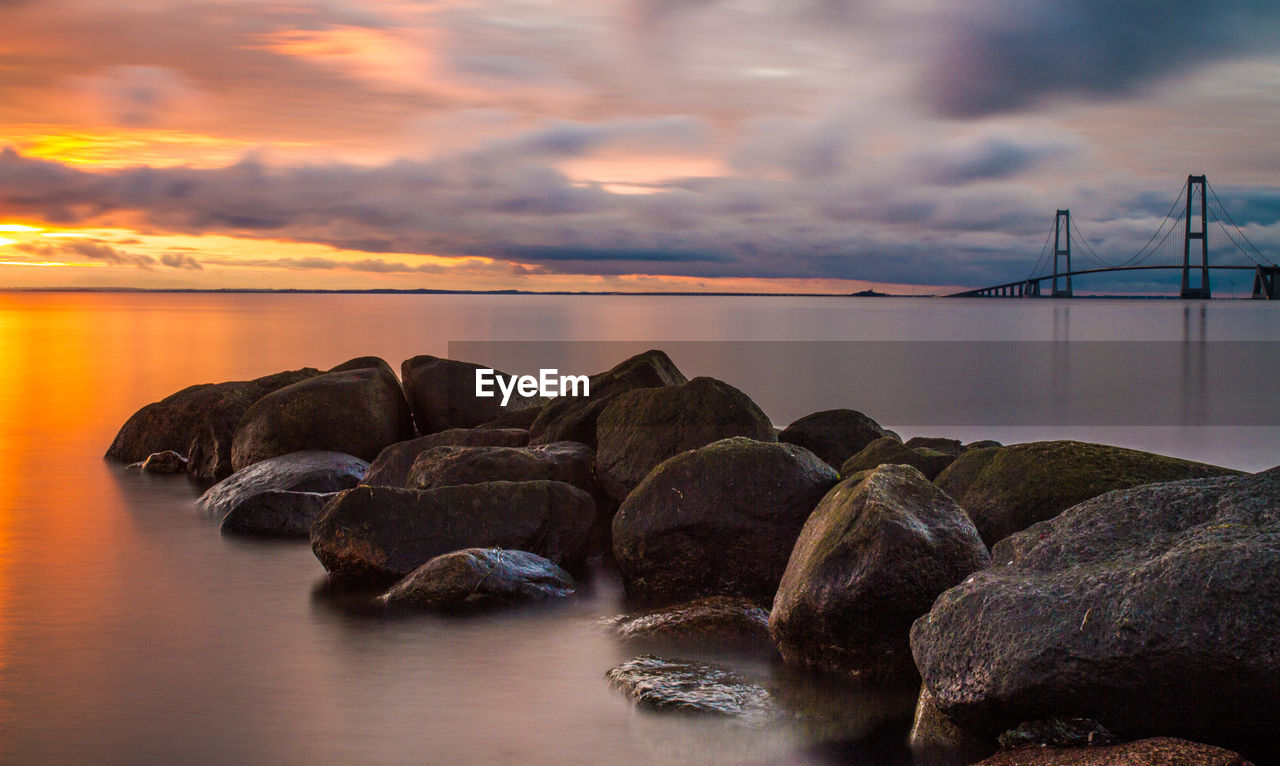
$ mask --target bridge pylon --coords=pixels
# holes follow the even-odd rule
[[[1070,210],[1060,210],[1056,212],[1054,231],[1054,245],[1053,276],[1051,292],[1051,297],[1058,298],[1072,298],[1071,240],[1070,223]],[[1065,275],[1065,288],[1059,288],[1059,274]],[[1059,268],[1059,259],[1065,256],[1065,271]]]
[[[1255,275],[1251,298],[1256,299],[1264,299],[1271,300],[1280,299],[1280,267],[1258,265],[1255,270]]]
[[[1211,295],[1209,276],[1209,259],[1207,239],[1206,175],[1188,175],[1186,194],[1187,198],[1185,224],[1184,251],[1181,286],[1181,297],[1185,299],[1209,299]],[[1198,187],[1199,202],[1199,231],[1193,231],[1193,205]],[[1192,240],[1199,240],[1199,263],[1193,267],[1192,262]],[[1191,273],[1193,268],[1200,271],[1198,286],[1191,283]]]

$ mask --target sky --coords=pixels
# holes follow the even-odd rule
[[[1039,260],[1057,208],[1070,208],[1084,241],[1106,260],[1124,261],[1156,232],[1189,174],[1206,174],[1242,235],[1272,261],[1280,260],[1280,9],[1275,0],[966,0],[362,0],[0,0],[0,287],[248,288],[844,292],[936,293],[1026,278]],[[1126,281],[1097,277],[1096,287],[1140,291],[1156,284],[1147,272]],[[1211,247],[1230,246],[1213,227]]]

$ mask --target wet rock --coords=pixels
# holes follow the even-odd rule
[[[956,459],[959,453],[958,446],[955,453],[943,452],[924,446],[912,447],[890,437],[885,437],[871,442],[868,446],[848,459],[840,468],[841,476],[847,476],[883,465],[896,464],[909,465],[917,469],[931,480]]]
[[[384,448],[372,462],[368,473],[363,483],[375,486],[405,487],[408,480],[409,470],[419,455],[434,447],[443,446],[493,446],[518,447],[527,445],[529,436],[526,430],[507,428],[481,429],[454,428],[414,439],[395,443]]]
[[[351,455],[326,451],[302,451],[258,462],[220,482],[207,490],[197,502],[197,506],[214,518],[223,519],[240,505],[259,495],[271,491],[322,493],[335,492],[352,487],[359,483],[368,469],[367,463]]]
[[[521,429],[527,432],[533,425],[544,410],[546,406],[532,406],[522,409],[509,411],[476,427],[478,429]]]
[[[152,474],[174,474],[186,472],[188,465],[188,459],[180,454],[171,450],[150,454],[139,466],[141,472]]]
[[[660,464],[624,501],[613,521],[614,551],[628,596],[646,602],[673,603],[711,595],[741,596],[765,605],[771,603],[795,540],[812,509],[839,478],[832,469],[809,452],[794,445],[761,442],[737,436],[679,454]]]
[[[1038,521],[1049,519],[1075,504],[1108,491],[1157,482],[1225,475],[1237,473],[1228,469],[1119,447],[1070,441],[1051,441],[1014,445],[992,450],[982,449],[966,452],[937,477],[936,483],[966,510],[988,546]]]
[[[681,385],[631,390],[618,395],[601,411],[597,427],[597,478],[608,494],[620,503],[660,462],[683,451],[695,449],[725,438],[739,436],[760,441],[775,441],[773,429],[764,413],[742,392],[723,382],[711,378],[701,377]]]
[[[436,556],[471,547],[521,550],[538,554],[571,571],[582,565],[596,511],[590,495],[565,483],[545,480],[521,482],[491,482],[423,490],[361,486],[344,493],[313,526],[311,540],[316,556],[331,574],[346,580],[383,581],[401,578]]]
[[[650,350],[632,357],[607,371],[589,377],[591,395],[587,398],[561,397],[550,403],[539,415],[530,428],[532,445],[559,441],[577,441],[597,449],[597,422],[600,414],[612,399],[625,391],[683,384],[689,382],[664,352],[657,350]]]
[[[706,663],[667,659],[645,654],[612,668],[606,675],[611,685],[621,690],[638,703],[650,708],[751,719],[766,719],[774,714],[771,696],[767,688],[716,665]]]
[[[143,461],[151,454],[172,451],[188,456],[188,472],[195,478],[213,481],[232,474],[231,445],[235,429],[245,411],[260,398],[278,389],[319,374],[319,370],[307,369],[283,372],[251,380],[191,386],[142,408],[129,418],[119,431],[105,455],[107,459],[128,463]]]
[[[560,567],[543,557],[524,551],[489,548],[469,548],[435,557],[415,570],[379,598],[387,606],[432,609],[464,609],[567,597],[574,593],[576,586],[572,577]]]
[[[621,639],[630,640],[709,643],[728,642],[772,643],[768,631],[768,611],[745,599],[715,596],[635,615],[620,615],[604,619],[600,622]]]
[[[823,498],[800,532],[773,604],[769,628],[785,660],[823,670],[873,676],[889,675],[912,667],[908,636],[913,621],[928,610],[940,593],[991,562],[987,551],[964,511],[913,468],[890,464],[876,469],[861,480],[844,480]]]
[[[321,493],[278,490],[270,490],[249,497],[234,507],[223,519],[220,529],[225,533],[248,536],[279,538],[308,538],[313,524],[325,508],[336,496],[336,492]]]
[[[998,448],[1004,446],[1001,442],[994,440],[978,440],[964,445],[962,451],[967,452],[980,449]]]
[[[982,761],[974,766],[1253,766],[1239,753],[1217,747],[1168,737],[1157,737],[1115,745],[1063,749],[1031,747],[1000,752]]]
[[[1262,474],[1153,484],[1104,494],[1001,541],[993,550],[993,565],[939,596],[931,611],[912,626],[911,643],[917,664],[941,711],[967,730],[992,735],[1030,719],[1089,716],[1125,737],[1164,734],[1222,742],[1262,741],[1274,748],[1280,689],[1280,658],[1274,636],[1280,634],[1280,468]]]
[[[247,410],[236,429],[231,451],[233,467],[239,470],[261,460],[302,450],[326,450],[344,452],[368,461],[373,460],[384,447],[413,436],[408,406],[390,369],[384,364],[322,374],[277,390],[261,398]]]
[[[897,436],[883,428],[871,418],[858,411],[847,409],[836,409],[809,414],[792,423],[777,436],[779,441],[798,445],[806,448],[837,470],[851,457],[877,439]]]
[[[404,392],[408,400],[419,431],[425,435],[432,434],[452,428],[473,428],[515,411],[542,406],[545,401],[538,397],[526,397],[513,390],[506,407],[502,406],[501,394],[495,382],[493,389],[497,395],[492,397],[476,397],[476,371],[483,368],[479,365],[421,354],[406,360],[401,365]],[[497,377],[510,380],[511,374],[498,372]]]

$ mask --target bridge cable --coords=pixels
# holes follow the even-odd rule
[[[1183,198],[1186,186],[1182,185],[1173,201],[1168,212],[1157,229],[1148,240],[1135,254],[1119,264],[1119,268],[1140,262],[1152,253],[1143,254],[1164,228],[1165,223],[1174,218],[1173,213],[1174,209]],[[1169,231],[1155,248],[1157,251],[1167,239],[1173,228]],[[1181,218],[1181,211],[1175,218]]]
[[[1046,268],[1047,266],[1046,256],[1048,251],[1050,241],[1053,236],[1053,226],[1051,225],[1046,236],[1046,240],[1042,248],[1041,254],[1031,272],[1029,279],[1035,279],[1041,270],[1042,262]],[[1055,225],[1056,223],[1056,213],[1055,215]]]
[[[1102,267],[1105,268],[1115,268],[1112,264],[1106,261],[1093,249],[1073,218],[1071,221],[1071,225],[1078,237],[1081,245],[1083,245],[1085,256]]]
[[[1249,245],[1262,261],[1260,262],[1239,245],[1219,220],[1217,222],[1232,242],[1240,251],[1257,265],[1267,265],[1272,266],[1276,265],[1263,255],[1260,250],[1256,247],[1230,215],[1213,187],[1206,182],[1213,199],[1217,204],[1218,208],[1235,229],[1242,239]]]

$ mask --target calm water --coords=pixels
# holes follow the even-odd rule
[[[1014,340],[1273,341],[1280,338],[1280,307],[1242,302],[869,300],[823,298],[0,294],[0,763],[547,763],[818,763],[840,756],[866,763],[902,761],[901,727],[879,725],[900,711],[876,693],[851,690],[834,705],[849,716],[839,735],[796,723],[747,727],[643,713],[605,685],[603,672],[632,654],[596,629],[595,618],[620,610],[619,588],[609,573],[598,573],[583,597],[556,608],[466,619],[378,619],[345,610],[320,591],[324,573],[306,545],[249,543],[224,538],[192,509],[196,492],[183,478],[130,475],[99,459],[117,428],[138,407],[195,382],[241,379],[305,365],[328,367],[355,356],[375,353],[397,364],[414,353],[446,354],[451,341],[613,340],[645,347],[668,341],[935,341]],[[1272,425],[973,425],[901,426],[901,432],[1010,440],[1070,436],[1108,441],[1255,470],[1280,463],[1280,430]],[[773,371],[774,381],[727,379],[755,396],[781,425],[803,413],[769,386],[792,374],[809,403],[855,407],[850,380],[804,381],[805,369]],[[830,710],[832,689],[812,689],[761,658],[731,657],[724,660]],[[689,375],[731,371],[731,360],[690,347],[675,360]],[[1004,391],[973,403],[979,412],[998,407]],[[826,741],[862,735],[865,741],[837,746]],[[869,369],[868,380],[893,371]]]

